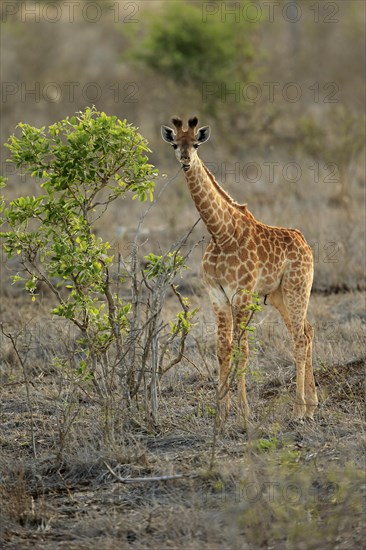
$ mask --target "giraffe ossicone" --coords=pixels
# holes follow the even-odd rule
[[[266,225],[255,219],[246,206],[236,202],[224,190],[199,157],[196,150],[210,138],[210,128],[206,126],[196,129],[198,124],[197,116],[188,120],[188,127],[184,129],[182,120],[176,116],[172,120],[175,129],[165,126],[161,127],[162,138],[174,148],[176,156],[182,167],[194,203],[211,236],[202,264],[204,281],[207,287],[217,324],[217,353],[219,369],[220,416],[225,419],[230,409],[229,395],[233,354],[237,342],[240,348],[237,372],[240,409],[246,419],[249,413],[245,381],[245,371],[248,354],[248,344],[247,333],[241,329],[249,319],[249,306],[253,292],[267,298],[280,313],[293,339],[296,370],[296,395],[294,409],[294,419],[312,418],[318,403],[312,364],[312,346],[314,331],[307,318],[307,313],[313,278],[313,258],[311,249],[299,230]]]

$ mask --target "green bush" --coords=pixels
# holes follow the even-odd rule
[[[134,47],[133,56],[159,73],[171,78],[179,83],[191,85],[201,85],[204,81],[229,82],[252,80],[252,72],[253,48],[251,42],[251,32],[254,23],[248,23],[242,16],[237,23],[234,16],[228,15],[223,22],[219,14],[203,17],[202,5],[179,1],[165,3],[163,9],[150,14],[148,25],[145,38]]]
[[[152,199],[157,171],[148,161],[146,154],[149,150],[145,140],[128,121],[89,108],[46,128],[38,128],[19,123],[20,136],[11,136],[6,144],[11,154],[10,160],[24,173],[38,179],[41,195],[20,197],[9,202],[0,196],[1,223],[6,231],[1,232],[3,250],[9,258],[14,260],[18,270],[12,277],[14,283],[22,282],[32,301],[36,301],[40,286],[46,285],[53,296],[52,314],[77,327],[76,351],[56,359],[58,364],[76,373],[76,384],[94,384],[102,404],[106,421],[106,435],[110,439],[113,433],[112,406],[117,393],[128,411],[132,397],[136,396],[142,383],[150,390],[152,417],[157,420],[158,398],[157,388],[158,378],[164,370],[164,357],[170,355],[168,368],[181,360],[185,342],[195,311],[191,312],[188,302],[174,289],[183,309],[174,325],[162,322],[161,315],[165,295],[177,273],[185,268],[184,260],[177,250],[171,250],[163,256],[148,255],[146,273],[141,273],[137,255],[137,232],[131,259],[119,258],[123,265],[123,274],[119,274],[110,244],[96,235],[96,223],[105,213],[111,203],[128,192],[141,201]],[[123,300],[119,294],[119,283],[130,284],[130,301]],[[178,340],[179,352],[174,356],[169,347]],[[145,391],[145,411],[151,404]],[[5,178],[0,178],[0,187],[5,187]]]

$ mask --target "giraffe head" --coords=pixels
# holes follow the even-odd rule
[[[172,118],[172,122],[176,129],[176,131],[167,126],[161,126],[161,132],[163,140],[170,144],[175,150],[176,157],[181,164],[185,172],[194,164],[198,157],[197,152],[198,147],[209,139],[210,135],[210,129],[208,125],[195,130],[198,123],[197,116],[188,120],[188,128],[184,130],[182,120],[177,117]]]

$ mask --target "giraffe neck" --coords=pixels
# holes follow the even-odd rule
[[[238,208],[246,208],[235,203],[231,197],[223,190],[215,179],[213,175],[198,157],[192,166],[185,173],[186,180],[197,209],[209,232],[215,241],[220,246],[233,244],[238,237],[239,228],[237,223],[239,216]]]

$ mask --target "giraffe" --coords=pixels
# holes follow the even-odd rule
[[[197,154],[197,148],[210,138],[210,129],[207,125],[196,130],[198,122],[197,117],[190,118],[185,130],[181,118],[175,117],[171,120],[176,130],[165,125],[161,127],[162,138],[174,148],[176,156],[182,167],[194,203],[211,237],[202,262],[204,283],[207,287],[217,326],[217,355],[219,366],[219,415],[222,421],[226,419],[230,409],[229,382],[235,343],[239,341],[238,367],[237,372],[240,411],[246,421],[249,416],[249,408],[246,395],[245,370],[248,354],[248,340],[246,331],[242,330],[249,318],[249,306],[253,293],[269,298],[271,303],[281,315],[293,341],[296,370],[296,394],[293,416],[295,421],[306,417],[312,419],[318,403],[312,365],[312,344],[314,331],[306,317],[313,279],[313,262],[312,251],[301,232],[295,229],[270,226],[255,219],[245,204],[239,204],[222,188]]]

